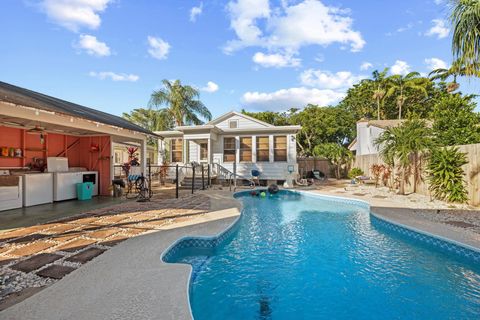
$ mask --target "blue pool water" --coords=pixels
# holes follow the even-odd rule
[[[480,266],[473,261],[391,231],[376,223],[366,207],[293,192],[283,192],[263,199],[244,194],[239,197],[244,207],[241,217],[230,237],[213,249],[183,249],[168,258],[169,262],[190,263],[193,269],[190,285],[190,305],[195,319],[451,319],[480,319]]]

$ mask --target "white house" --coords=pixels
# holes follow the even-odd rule
[[[361,120],[357,122],[357,135],[353,142],[350,144],[349,149],[353,152],[358,156],[362,155],[377,154],[379,153],[378,147],[376,146],[375,141],[387,128],[399,126],[399,125],[406,120]]]
[[[201,164],[211,164],[212,168],[219,168],[224,171],[235,172],[238,177],[251,178],[251,170],[257,170],[261,173],[260,180],[268,180],[272,181],[285,180],[290,173],[298,173],[296,154],[296,133],[302,128],[298,126],[275,126],[237,112],[231,111],[203,125],[177,127],[172,131],[155,132],[164,139],[159,141],[161,158],[171,164],[189,164],[193,162]]]

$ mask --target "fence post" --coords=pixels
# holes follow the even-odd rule
[[[210,164],[207,164],[207,168],[208,172],[207,173],[208,186],[210,189],[211,185],[211,180],[210,171],[211,167],[210,169]]]
[[[205,190],[204,174],[204,166],[202,163],[201,167],[202,173],[202,190]]]
[[[237,169],[236,162],[234,162],[233,165],[234,185],[234,191],[236,188],[237,184],[236,177],[236,173]]]
[[[191,189],[192,194],[194,193],[195,177],[195,167],[196,166],[192,165],[192,191]]]
[[[179,196],[179,167],[177,162],[176,167],[176,198],[180,197]]]
[[[151,177],[152,176],[151,173],[151,164],[149,160],[148,165],[148,181],[149,195],[152,194],[153,194],[151,186],[152,186]]]

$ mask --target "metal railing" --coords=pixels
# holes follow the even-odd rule
[[[161,185],[168,180],[171,179],[175,186],[175,194],[177,199],[179,196],[179,190],[186,178],[191,178],[191,190],[192,195],[197,187],[196,182],[197,178],[201,179],[201,189],[204,190],[207,188],[211,187],[212,166],[210,164],[204,165],[205,164],[175,165],[153,165],[149,164],[146,168],[146,172],[142,174],[148,178],[149,185],[149,189],[152,190],[152,181],[158,181]],[[114,178],[119,179],[128,180],[128,176],[122,165],[114,165]]]

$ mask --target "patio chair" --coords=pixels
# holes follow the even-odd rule
[[[255,170],[251,170],[251,181],[254,187],[255,186],[258,184],[260,187],[260,183],[259,178],[261,174],[260,171],[253,169]]]

